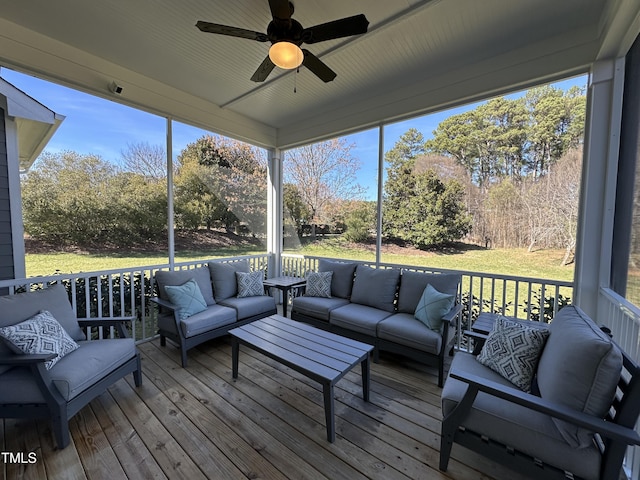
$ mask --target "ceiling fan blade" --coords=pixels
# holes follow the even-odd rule
[[[245,38],[262,42],[268,41],[267,35],[263,33],[230,26],[223,25],[202,21],[198,21],[195,26],[203,32],[210,33],[219,34],[236,37]]]
[[[293,12],[293,4],[290,3],[289,0],[269,0],[269,4],[273,19],[276,20],[280,20],[289,21]]]
[[[304,29],[303,34],[303,41],[308,44],[355,35],[366,33],[369,23],[364,14],[361,14],[329,22]]]
[[[334,80],[337,74],[334,72],[324,63],[317,57],[307,50],[306,49],[302,49],[304,56],[303,65],[309,69],[313,73],[326,83]]]
[[[275,65],[271,60],[268,54],[264,60],[257,69],[251,78],[252,81],[257,82],[263,82],[268,76],[272,71],[274,69]]]

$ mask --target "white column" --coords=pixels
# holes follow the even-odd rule
[[[610,277],[612,236],[619,148],[624,78],[624,57],[616,60],[601,61],[592,66],[587,96],[587,112],[585,130],[585,137],[576,251],[575,280],[575,296],[573,302],[594,318],[598,318],[598,296],[600,286],[608,286]]]
[[[280,149],[268,149],[268,156],[267,195],[267,245],[268,253],[273,254],[273,263],[269,269],[270,276],[277,276],[281,275],[281,259],[283,247],[283,198],[282,153]]]
[[[382,240],[382,224],[383,220],[382,215],[383,203],[382,205],[383,197],[383,192],[384,152],[384,125],[382,124],[378,128],[379,142],[378,167],[377,200],[377,214],[376,237],[376,264],[381,264]]]
[[[174,191],[173,176],[173,163],[172,130],[172,119],[169,117],[166,118],[166,153],[167,175],[167,216],[168,238],[168,257],[170,268],[173,269],[175,262],[175,245],[174,222],[174,199],[173,195]]]

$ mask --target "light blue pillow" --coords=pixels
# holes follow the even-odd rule
[[[203,311],[207,309],[207,304],[195,279],[192,279],[181,285],[175,286],[166,285],[165,290],[170,302],[178,308],[178,319],[183,320],[195,314]]]
[[[453,305],[455,297],[454,295],[441,293],[428,283],[417,305],[414,316],[429,328],[435,331],[440,331],[443,316],[450,310]]]

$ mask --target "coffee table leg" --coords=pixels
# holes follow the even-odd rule
[[[370,364],[369,355],[367,354],[366,358],[361,362],[362,376],[363,397],[364,401],[369,402],[370,380]]]
[[[232,376],[235,380],[238,376],[239,354],[239,344],[238,340],[234,337],[232,337]]]
[[[323,384],[324,403],[325,415],[327,434],[327,438],[329,442],[333,443],[335,440],[335,433],[334,410],[334,391],[333,384],[329,383]]]

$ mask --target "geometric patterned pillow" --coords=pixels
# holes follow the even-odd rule
[[[236,272],[238,291],[238,298],[264,295],[264,286],[263,284],[264,274],[262,270],[258,270],[250,273],[240,272]]]
[[[327,271],[325,272],[308,272],[306,279],[306,285],[305,296],[314,297],[320,297],[331,298],[331,284],[333,271]]]
[[[549,331],[526,326],[526,324],[510,321],[503,317],[498,317],[477,359],[482,364],[493,370],[525,392],[530,392],[533,378],[536,371],[538,362],[545,343],[549,335]]]
[[[0,334],[10,349],[19,354],[58,354],[55,358],[45,362],[45,367],[50,370],[61,358],[79,347],[50,312],[44,310],[29,319],[18,324],[0,328]]]

